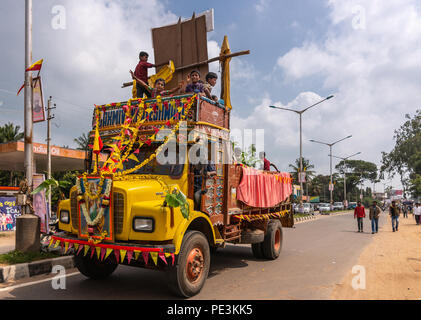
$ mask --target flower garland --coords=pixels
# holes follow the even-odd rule
[[[97,225],[103,216],[105,209],[109,204],[109,200],[111,189],[111,181],[108,179],[105,180],[105,177],[102,181],[102,185],[105,182],[106,184],[104,192],[101,191],[103,190],[102,186],[100,188],[101,179],[97,189],[101,192],[93,197],[92,198],[92,194],[88,193],[88,188],[84,187],[87,186],[87,182],[83,181],[84,185],[82,185],[79,178],[78,178],[76,183],[77,187],[78,195],[79,193],[80,198],[78,199],[81,207],[82,212],[88,225],[93,226]],[[89,214],[88,209],[86,206],[86,200],[81,196],[83,195],[87,196],[89,199],[94,200],[100,197],[103,198],[101,203],[101,207],[93,221]],[[85,189],[85,193],[83,193],[82,186]]]

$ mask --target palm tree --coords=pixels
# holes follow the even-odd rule
[[[314,170],[310,170],[314,168],[314,165],[310,164],[309,160],[303,157],[302,159],[303,171],[306,172],[306,179],[310,179],[314,177],[315,176],[315,172]],[[291,172],[290,172],[294,180],[294,181],[298,181],[298,173],[300,170],[300,160],[299,158],[295,160],[295,165],[291,164],[288,166],[294,170]]]
[[[13,123],[9,122],[0,128],[0,143],[15,142],[23,139],[24,137],[24,132],[18,132],[20,131],[20,127],[19,125],[15,126]],[[9,177],[10,181],[9,185],[13,185],[14,171],[12,170],[10,171],[10,175]]]
[[[89,151],[89,144],[90,136],[89,131],[87,134],[83,133],[82,135],[77,138],[74,139],[74,142],[78,145],[77,149],[80,150]]]
[[[18,141],[24,138],[24,133],[22,132],[18,132],[20,131],[20,127],[19,125],[15,126],[13,123],[9,122],[0,128],[0,143],[13,142]]]

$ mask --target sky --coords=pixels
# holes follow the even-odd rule
[[[390,152],[394,147],[393,132],[405,122],[405,114],[414,114],[419,105],[421,70],[421,3],[414,0],[299,0],[295,1],[279,0],[204,1],[176,0],[125,1],[119,0],[45,0],[33,2],[33,61],[44,59],[42,74],[45,101],[51,95],[56,106],[52,128],[52,144],[76,148],[73,139],[90,130],[93,105],[127,100],[130,96],[130,89],[121,89],[121,83],[129,81],[129,69],[135,69],[140,51],[150,52],[150,61],[154,62],[150,28],[175,23],[179,17],[188,18],[213,7],[215,15],[215,30],[208,33],[208,58],[218,56],[224,35],[228,35],[231,51],[249,50],[251,54],[231,59],[231,99],[233,107],[231,128],[239,130],[264,130],[264,147],[268,159],[282,171],[289,171],[289,165],[299,157],[299,119],[296,113],[269,108],[270,105],[300,110],[330,95],[335,97],[303,113],[303,156],[314,164],[316,173],[329,174],[329,150],[327,146],[310,142],[310,139],[331,143],[349,135],[353,137],[333,146],[333,154],[342,158],[360,152],[355,158],[380,164],[382,151]],[[24,78],[24,1],[1,0],[0,7],[0,97],[1,125],[10,121],[23,127],[23,94],[17,97],[16,93]],[[46,138],[46,123],[36,123],[34,127],[34,141],[44,143]],[[401,187],[396,178],[385,182],[395,188]],[[211,71],[219,72],[218,63],[210,64]],[[376,191],[383,191],[383,183],[376,185]],[[334,166],[341,160],[335,159]]]

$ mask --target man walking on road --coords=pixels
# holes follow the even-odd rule
[[[416,205],[413,209],[413,213],[415,218],[416,224],[419,225],[420,223],[421,212],[421,208],[420,203],[416,203]]]
[[[377,206],[377,201],[373,201],[373,203],[369,210],[369,218],[371,221],[372,230],[372,234],[377,233],[378,231],[378,226],[379,216],[381,212],[381,210],[379,206]]]
[[[390,214],[392,222],[392,226],[393,232],[398,231],[399,220],[400,210],[395,201],[392,201],[392,203],[389,209]]]
[[[363,232],[363,220],[366,216],[365,213],[365,209],[363,205],[362,207],[361,201],[358,201],[357,206],[354,210],[354,219],[357,218],[358,228],[358,232]]]

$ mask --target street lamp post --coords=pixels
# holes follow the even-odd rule
[[[332,208],[333,200],[333,191],[332,172],[332,147],[336,144],[344,140],[352,137],[352,135],[350,135],[348,136],[332,143],[327,143],[314,140],[313,139],[309,141],[312,142],[322,144],[329,146],[330,150],[330,189],[330,203]]]
[[[302,179],[303,166],[302,159],[302,114],[311,108],[321,103],[334,97],[335,96],[331,95],[330,96],[300,111],[295,110],[291,109],[273,106],[268,106],[271,108],[284,110],[294,112],[298,114],[299,115],[300,133],[300,164],[299,175],[298,177],[300,181],[300,207],[302,207],[303,184]]]
[[[344,169],[344,206],[347,206],[346,187],[346,174]],[[331,155],[330,156],[343,160],[345,165],[346,165],[346,160],[350,159],[350,158],[355,156],[361,154],[361,152],[359,152],[344,158]]]

